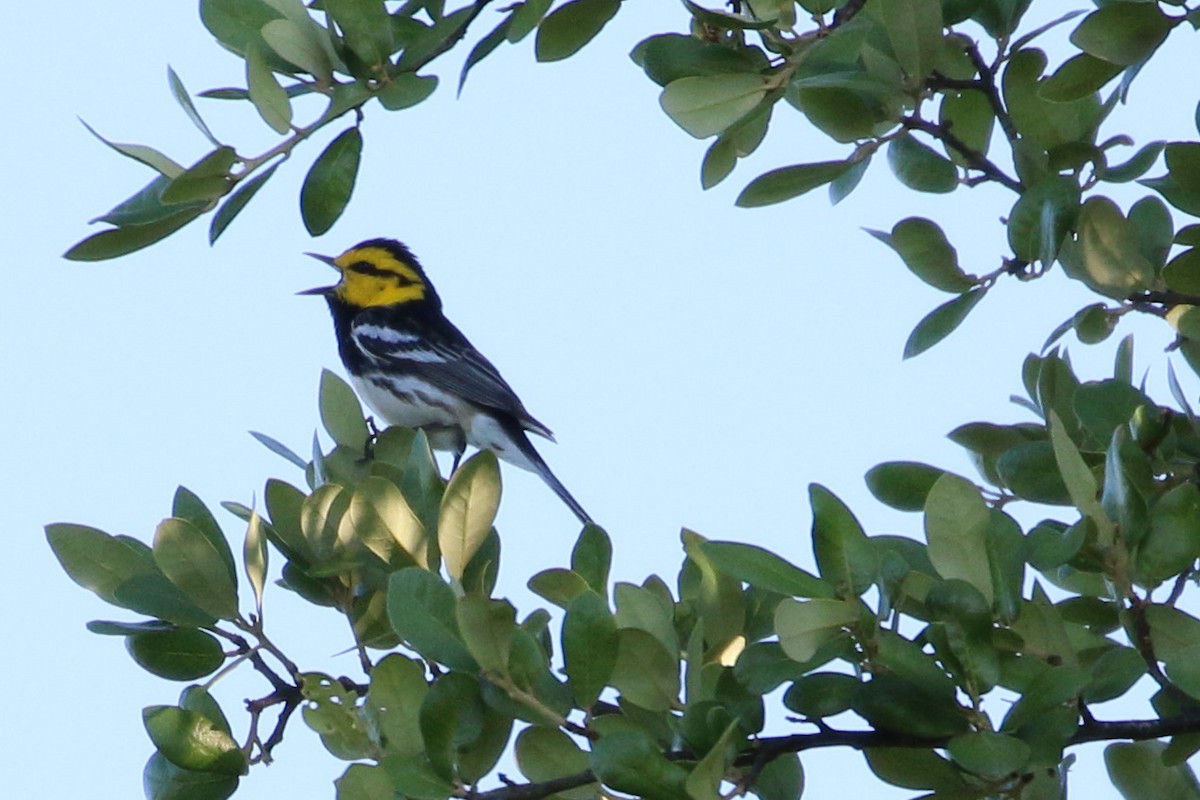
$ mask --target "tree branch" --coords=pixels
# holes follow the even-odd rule
[[[778,757],[811,749],[831,747],[847,747],[859,750],[878,748],[940,749],[947,745],[950,737],[930,738],[892,731],[843,731],[822,726],[819,732],[758,739],[735,759],[734,766],[759,768]],[[1166,718],[1145,720],[1097,721],[1089,713],[1081,714],[1082,722],[1066,744],[1073,745],[1102,741],[1128,740],[1139,741],[1190,733],[1200,732],[1200,708]],[[596,782],[596,776],[590,770],[540,782],[514,784],[492,790],[467,794],[468,800],[538,800],[557,793]],[[676,752],[666,754],[670,760],[695,759],[695,754]]]
[[[985,94],[1000,125],[1007,139],[1012,142],[1019,138],[1019,134],[1004,104],[996,84],[996,65],[989,65],[983,58],[976,43],[972,41],[970,45],[965,47],[964,51],[980,76],[978,89]]]
[[[902,117],[901,123],[905,129],[921,131],[944,143],[962,155],[968,167],[984,174],[989,179],[999,183],[1017,193],[1023,192],[1025,187],[1020,181],[1009,176],[994,163],[956,137],[948,126],[931,122],[915,115]]]
[[[1168,290],[1166,291],[1149,291],[1130,295],[1126,298],[1127,302],[1131,303],[1136,307],[1147,305],[1154,306],[1159,306],[1164,310],[1180,305],[1200,305],[1200,296],[1188,294]]]

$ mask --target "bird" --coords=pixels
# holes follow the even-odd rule
[[[433,448],[453,452],[455,468],[467,445],[493,451],[498,458],[539,475],[585,526],[594,521],[550,469],[527,436],[527,431],[555,441],[551,430],[530,414],[497,369],[443,313],[441,299],[416,256],[405,244],[390,238],[373,238],[357,244],[335,257],[305,253],[340,272],[338,283],[297,293],[324,297],[332,314],[339,355],[357,393],[387,424],[424,429]]]

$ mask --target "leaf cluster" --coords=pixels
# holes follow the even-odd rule
[[[825,486],[810,485],[814,574],[756,545],[718,541],[684,530],[682,565],[670,583],[653,574],[636,583],[612,579],[612,542],[599,526],[584,527],[567,566],[546,569],[530,578],[528,587],[551,606],[522,612],[494,592],[501,551],[493,521],[501,495],[494,455],[478,453],[444,482],[422,432],[392,427],[373,436],[350,387],[328,372],[322,376],[319,411],[333,446],[307,460],[262,433],[255,436],[306,473],[305,490],[273,478],[266,484],[264,516],[235,502],[224,505],[248,525],[242,560],[255,611],[242,615],[233,553],[205,504],[182,487],[151,545],[77,525],[48,525],[49,542],[70,577],[108,602],[148,619],[90,624],[95,633],[123,636],[136,663],[170,681],[216,677],[186,689],[178,704],[145,709],[146,729],[156,749],[146,769],[149,797],[226,798],[250,764],[268,760],[294,707],[335,757],[354,762],[337,783],[342,800],[389,793],[412,798],[505,797],[516,788],[485,785],[510,742],[526,782],[521,797],[592,797],[601,788],[647,798],[717,798],[729,785],[769,800],[798,797],[803,787],[800,752],[824,746],[857,746],[881,781],[950,797],[1037,796],[1029,786],[1062,786],[1071,745],[1108,736],[1088,706],[1122,696],[1145,676],[1159,684],[1151,706],[1163,726],[1200,714],[1200,677],[1193,657],[1200,621],[1176,605],[1200,557],[1200,432],[1191,411],[1160,407],[1130,382],[1132,352],[1125,346],[1109,380],[1080,382],[1065,355],[1030,356],[1023,372],[1031,421],[1015,425],[970,422],[949,435],[975,457],[983,483],[922,463],[886,462],[867,474],[868,487],[884,504],[921,514],[920,538],[867,534],[851,510]],[[284,560],[277,586],[347,617],[366,682],[301,669],[265,634],[263,597],[269,549]],[[1200,749],[1200,722],[1166,745],[1113,745],[1108,764],[1117,784],[1144,781],[1135,767],[1153,754],[1158,775],[1191,781],[1185,760]],[[251,702],[250,732],[241,746],[209,690],[219,675],[248,661],[272,683],[272,694]],[[816,733],[769,737],[767,695],[779,690],[795,721]],[[1025,529],[1004,507],[1017,500],[1058,507],[1059,513]],[[275,730],[265,742],[257,731],[261,713],[283,704]],[[997,719],[986,708],[999,691],[1019,698]],[[857,719],[867,732],[834,730],[834,719]],[[1150,594],[1164,582],[1173,588],[1165,601]]]

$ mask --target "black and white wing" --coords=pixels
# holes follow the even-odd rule
[[[397,371],[414,375],[487,410],[501,412],[514,418],[525,429],[553,440],[553,436],[549,429],[530,415],[517,396],[492,363],[476,350],[459,330],[443,319],[437,325],[425,326],[416,321],[400,321],[391,318],[384,320],[367,311],[358,315],[351,326],[351,337],[359,349],[383,371]]]

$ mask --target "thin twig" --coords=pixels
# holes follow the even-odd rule
[[[977,170],[996,182],[1017,193],[1023,192],[1025,188],[1020,181],[1008,175],[994,163],[958,138],[946,125],[931,122],[915,115],[910,115],[900,119],[904,128],[911,130],[919,130],[942,142],[962,155],[969,168]]]
[[[987,98],[995,116],[1005,134],[1006,138],[1011,142],[1015,142],[1019,137],[1017,129],[1008,113],[996,84],[996,75],[998,66],[1005,49],[1004,45],[1000,47],[995,64],[990,65],[983,59],[976,42],[972,42],[963,49],[968,58],[980,76],[980,87]]]
[[[807,750],[830,747],[847,747],[858,750],[881,747],[916,749],[940,749],[947,745],[949,737],[930,738],[890,731],[844,731],[823,727],[819,732],[758,739],[735,759],[734,766],[750,767],[751,773],[778,757]],[[1200,708],[1167,718],[1146,720],[1100,721],[1081,711],[1082,722],[1065,744],[1072,745],[1101,741],[1130,740],[1137,741],[1155,739],[1186,733],[1200,732]],[[470,800],[535,800],[595,782],[597,777],[589,770],[545,781],[509,785],[489,791],[469,793]],[[695,754],[675,752],[666,754],[668,759],[695,758]]]

